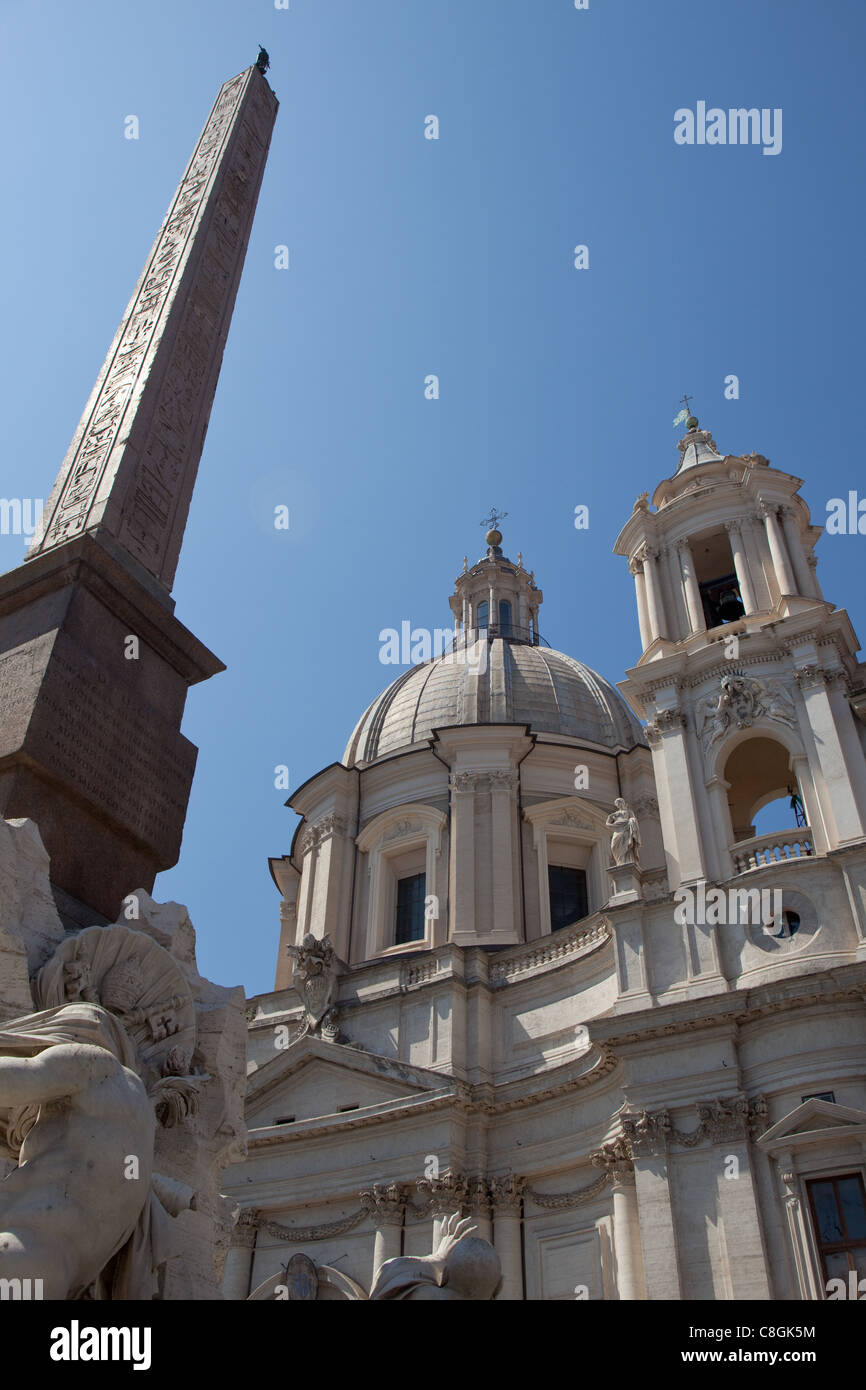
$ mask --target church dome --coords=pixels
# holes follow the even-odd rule
[[[373,701],[361,718],[348,743],[342,762],[352,767],[428,740],[435,728],[492,723],[528,725],[531,732],[563,736],[612,749],[645,743],[642,728],[617,690],[590,668],[562,653],[523,639],[481,635],[467,646],[407,670]]]

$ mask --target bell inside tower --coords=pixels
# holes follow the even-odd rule
[[[706,624],[709,629],[735,621],[743,616],[745,612],[735,568],[729,537],[726,531],[721,528],[692,539],[695,568]]]

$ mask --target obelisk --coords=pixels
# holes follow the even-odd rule
[[[223,85],[178,187],[84,411],[24,564],[0,578],[0,816],[35,819],[51,857],[52,882],[61,913],[71,923],[115,918],[125,896],[137,887],[151,888],[156,874],[176,863],[197,751],[179,732],[188,687],[225,668],[174,616],[170,594],[278,105],[258,64]]]

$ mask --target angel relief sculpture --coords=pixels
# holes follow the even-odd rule
[[[171,1218],[196,1203],[193,1190],[154,1171],[154,1143],[157,1125],[174,1126],[196,1109],[198,1084],[209,1078],[189,1073],[195,1042],[195,1010],[186,980],[172,957],[149,937],[122,926],[90,928],[64,941],[33,982],[38,1012],[9,1021],[0,1030],[0,1153],[19,1164],[0,1184],[0,1278],[40,1280],[41,1297],[52,1299],[150,1299],[159,1295],[166,1262],[172,1256]]]
[[[708,748],[727,732],[752,726],[760,718],[772,719],[794,727],[796,716],[793,701],[787,691],[775,680],[764,681],[748,677],[737,671],[722,676],[717,692],[704,697],[696,708],[696,728],[698,736]]]

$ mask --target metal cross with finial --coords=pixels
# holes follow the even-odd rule
[[[489,517],[481,521],[479,524],[490,529],[498,529],[497,523],[509,515],[507,512],[499,512],[495,507],[491,509]]]
[[[681,399],[685,407],[687,414],[691,415],[692,413],[690,409],[690,400],[694,397],[691,397],[685,394]]]

